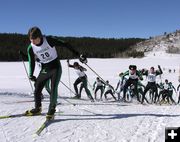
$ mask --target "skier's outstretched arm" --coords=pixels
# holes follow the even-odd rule
[[[74,68],[74,65],[72,65],[69,63],[69,59],[68,61],[67,59],[68,67]]]
[[[159,71],[157,71],[157,75],[159,75],[163,74],[163,72],[159,64],[158,67]]]
[[[52,47],[55,46],[65,47],[66,48],[70,51],[77,57],[78,57],[81,62],[83,63],[87,63],[87,60],[85,55],[81,54],[76,50],[75,49],[72,45],[67,42],[63,42],[65,41],[59,39],[56,37],[50,36],[45,37],[47,38],[48,42]]]
[[[54,46],[58,46],[67,48],[69,50],[78,57],[80,56],[80,53],[73,48],[70,44],[64,41],[57,38],[58,37],[50,36],[45,37],[47,38],[49,44],[53,47]]]

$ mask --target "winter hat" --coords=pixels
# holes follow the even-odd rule
[[[136,70],[137,68],[137,66],[135,65],[130,65],[129,68],[131,70]]]

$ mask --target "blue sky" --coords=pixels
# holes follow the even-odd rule
[[[166,32],[172,32],[180,28],[180,0],[1,0],[0,9],[0,33],[15,33],[13,32],[26,34],[28,30],[31,26],[39,26],[42,30],[44,34],[49,35],[63,36],[90,37],[120,38],[133,37],[148,38],[151,36],[160,35]]]

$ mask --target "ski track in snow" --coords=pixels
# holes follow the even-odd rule
[[[158,129],[159,129],[162,124],[163,126],[163,120],[165,119],[164,117],[160,117],[156,119],[143,116],[140,120],[134,134],[132,136],[128,141],[133,142],[138,141],[139,138],[145,141],[152,142],[153,142],[157,139],[158,131],[159,133]],[[166,110],[163,109],[162,114],[162,115],[166,114]]]

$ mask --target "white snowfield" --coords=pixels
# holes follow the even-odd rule
[[[154,105],[150,104],[144,105],[138,104],[135,99],[132,103],[113,102],[109,95],[109,102],[90,102],[84,91],[82,95],[83,100],[79,100],[67,99],[74,95],[60,83],[59,86],[59,94],[57,110],[54,122],[44,129],[40,135],[40,136],[34,135],[45,119],[45,116],[47,112],[49,103],[49,97],[46,91],[42,90],[46,97],[43,101],[43,116],[23,117],[0,119],[0,142],[165,142],[165,127],[180,127],[180,105]],[[22,62],[0,62],[1,69],[0,72],[0,115],[15,114],[23,113],[34,106],[33,97],[31,94],[32,91],[27,78]],[[112,84],[115,88],[118,81],[118,74],[127,70],[130,64],[136,64],[139,69],[144,68],[149,69],[152,65],[157,69],[158,64],[165,69],[161,79],[158,76],[157,80],[158,82],[167,78],[168,80],[172,82],[176,88],[179,84],[178,80],[180,63],[180,55],[160,54],[155,57],[153,53],[147,57],[139,59],[134,58],[126,59],[88,59],[88,65],[93,69],[105,80],[109,80],[111,85]],[[66,60],[61,60],[63,71],[61,80],[69,87],[68,69]],[[92,86],[97,76],[85,65],[82,65],[88,69],[87,73],[90,85],[89,86],[92,93]],[[70,71],[70,80],[71,88],[73,91],[73,83],[77,76],[72,68]],[[168,69],[175,70],[175,72],[168,73]],[[177,100],[178,95],[174,94],[173,98]],[[69,103],[69,102],[77,104],[76,107]],[[144,84],[146,84],[146,79],[143,80]],[[26,61],[26,65],[28,68],[28,64]],[[73,63],[75,60],[69,62]],[[37,69],[36,74],[37,76],[38,70]]]

